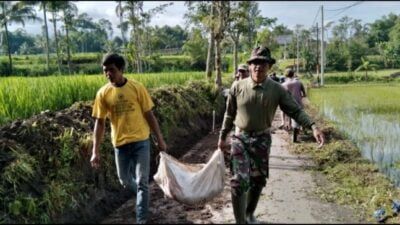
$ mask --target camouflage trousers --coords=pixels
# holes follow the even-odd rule
[[[246,192],[250,188],[258,188],[262,189],[266,184],[266,180],[269,175],[269,160],[271,141],[271,135],[267,133],[256,136],[251,136],[243,132],[238,134],[232,135],[231,142],[230,167],[232,175],[230,182],[232,194],[239,195]]]

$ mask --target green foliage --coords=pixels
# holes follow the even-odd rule
[[[373,47],[378,44],[382,42],[386,42],[389,41],[389,37],[390,31],[395,24],[398,17],[396,14],[390,13],[390,14],[386,16],[386,15],[382,17],[382,18],[375,21],[370,25],[370,31],[368,35],[368,42],[371,47]]]
[[[333,202],[346,205],[356,210],[361,221],[373,221],[373,212],[379,207],[384,207],[389,217],[387,223],[399,223],[399,217],[392,217],[391,208],[392,200],[400,198],[400,193],[398,189],[390,180],[379,171],[379,166],[366,159],[361,148],[357,147],[354,141],[350,141],[346,131],[358,129],[354,121],[348,124],[352,127],[343,130],[336,120],[329,120],[333,118],[325,115],[324,118],[315,110],[319,107],[321,99],[317,97],[313,90],[311,98],[312,106],[307,106],[307,112],[320,123],[326,138],[326,144],[321,148],[317,148],[315,144],[308,141],[302,143],[291,147],[291,151],[300,154],[304,154],[311,155],[317,169],[326,175],[327,181],[317,183],[318,187],[316,193],[323,199],[329,202]],[[340,93],[333,90],[328,91],[334,95],[329,97],[325,96],[323,98],[327,100]],[[312,140],[311,133],[309,133],[307,140]],[[364,102],[364,99],[359,99],[359,96],[353,96],[360,100]],[[372,92],[370,86],[368,92]],[[353,118],[358,117],[353,114]],[[343,105],[343,98],[341,104],[339,105]]]
[[[59,140],[61,147],[60,152],[60,156],[58,160],[61,164],[61,165],[65,167],[69,167],[73,162],[73,160],[76,155],[76,153],[73,148],[74,138],[73,136],[74,132],[74,128],[70,128],[72,129],[65,129],[63,133],[58,137],[54,139]]]
[[[8,149],[13,142],[4,137],[7,145],[0,145],[1,152],[11,152],[11,157],[4,157],[9,161],[2,171],[0,182],[0,194],[5,197],[0,199],[0,222],[5,223],[61,223],[60,218],[71,217],[84,215],[86,208],[95,201],[100,205],[106,199],[107,204],[112,201],[113,194],[121,189],[115,170],[115,163],[110,136],[108,128],[101,146],[101,167],[97,170],[91,169],[89,164],[92,142],[91,130],[93,125],[93,120],[89,121],[92,102],[73,104],[70,109],[55,114],[48,112],[34,118],[25,120],[25,126],[17,126],[16,131],[21,139],[30,139],[20,143],[23,147]],[[149,90],[156,105],[155,111],[165,138],[173,150],[177,136],[186,138],[188,130],[194,134],[204,133],[204,127],[208,132],[209,126],[203,121],[208,121],[212,114],[212,110],[216,110],[217,116],[221,116],[223,112],[224,100],[213,84],[206,81],[189,81],[187,85],[155,86]],[[187,81],[193,78],[182,77]],[[157,83],[144,83],[151,86]],[[160,76],[160,74],[154,74],[149,76]],[[79,217],[79,221],[74,222],[81,222],[83,218]],[[90,217],[84,221],[92,221]]]
[[[370,73],[366,78],[365,73],[366,72],[357,72],[353,71],[347,72],[336,72],[324,73],[324,82],[327,84],[354,83],[359,82],[379,82],[384,83],[396,81],[396,79],[389,76],[393,73],[399,70],[375,70],[374,72]]]
[[[185,42],[183,46],[183,50],[185,54],[190,56],[191,60],[190,64],[195,67],[201,69],[205,69],[205,60],[206,62],[208,44],[207,40],[202,36],[201,31],[200,29],[193,28],[192,31],[191,35],[189,36],[189,40]]]
[[[13,162],[6,166],[2,175],[2,181],[3,185],[9,184],[13,186],[14,191],[17,191],[17,189],[21,184],[25,182],[29,182],[33,179],[36,172],[37,166],[38,168],[38,163],[36,159],[27,153],[26,153],[24,149],[12,149],[12,154],[15,158]]]
[[[361,64],[355,71],[364,70],[365,72],[365,78],[369,77],[368,76],[368,72],[369,70],[373,70],[376,71],[376,69],[378,66],[374,64],[372,64],[367,60],[365,58],[361,58],[362,63]]]

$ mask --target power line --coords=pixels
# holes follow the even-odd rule
[[[353,4],[342,8],[330,10],[329,9],[325,9],[325,11],[336,11],[344,9],[347,9],[356,5],[362,3],[362,1],[357,1],[359,2],[353,3]]]
[[[322,8],[318,8],[318,10],[316,14],[311,27],[313,27],[315,23],[317,17],[321,9]]]
[[[360,4],[364,2],[360,1],[353,4],[348,6],[341,9],[343,11],[341,11],[334,15],[329,17],[329,18],[326,19],[331,19],[342,13],[350,8]],[[334,10],[329,10],[332,11]],[[338,10],[340,10],[339,8]],[[335,11],[337,11],[336,9]]]

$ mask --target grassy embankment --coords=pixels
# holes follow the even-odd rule
[[[17,120],[0,128],[0,178],[0,223],[93,223],[100,222],[102,218],[121,204],[131,196],[124,194],[116,176],[113,154],[108,126],[102,145],[100,169],[96,170],[91,169],[89,163],[91,152],[91,137],[93,125],[90,102],[75,104],[70,108],[55,112],[51,111],[22,120]],[[182,144],[190,139],[195,139],[211,131],[212,111],[216,109],[216,114],[221,117],[224,103],[218,91],[208,82],[194,80],[184,84],[178,84],[176,80],[173,85],[152,86],[150,93],[155,103],[155,113],[161,125],[161,129],[169,147],[169,153],[175,156],[182,154],[186,150]],[[152,143],[151,163],[153,173],[156,153],[153,138]],[[71,93],[75,92],[83,81],[79,80],[69,85]],[[106,81],[99,78],[99,86]],[[36,86],[36,88],[46,88],[46,86]],[[50,82],[44,78],[44,84]],[[93,98],[94,91],[88,97]],[[30,86],[24,86],[20,89],[25,89]],[[70,81],[66,77],[64,82]],[[64,96],[61,100],[68,97]]]
[[[320,197],[328,201],[352,206],[358,212],[360,217],[370,221],[374,220],[372,216],[374,211],[381,207],[385,208],[388,223],[400,223],[400,218],[391,212],[392,200],[400,200],[400,192],[395,183],[399,184],[399,169],[398,138],[400,119],[399,115],[400,111],[400,87],[397,83],[377,84],[371,84],[335,85],[329,85],[320,89],[311,89],[309,94],[311,103],[306,109],[322,126],[327,139],[327,144],[318,150],[310,135],[300,144],[292,146],[292,151],[299,153],[307,153],[313,156],[317,170],[323,172],[331,183],[322,183],[318,190]]]

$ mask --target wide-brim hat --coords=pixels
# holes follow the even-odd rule
[[[259,46],[254,49],[253,50],[250,59],[246,60],[247,64],[251,64],[252,61],[257,60],[261,60],[265,61],[270,64],[272,65],[275,64],[276,61],[273,57],[272,59],[270,51],[267,47]]]
[[[248,66],[247,64],[241,64],[238,66],[238,70],[242,70],[249,71]]]

